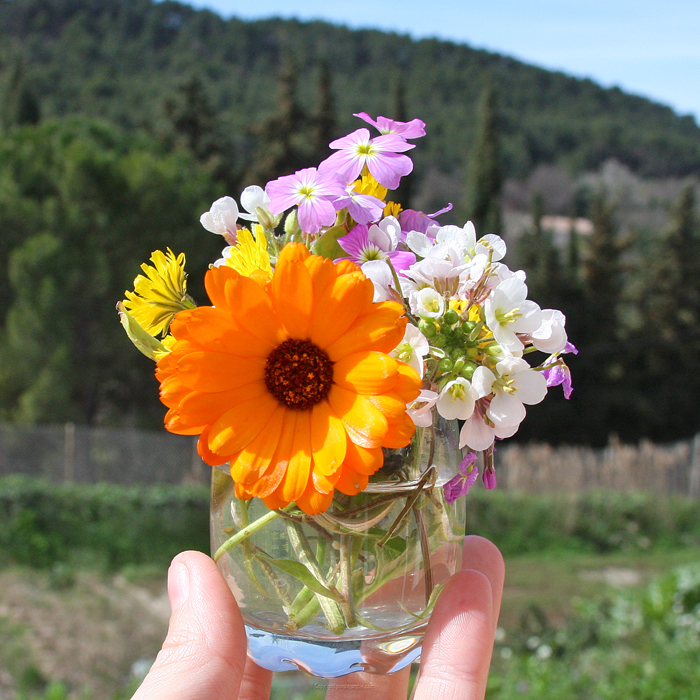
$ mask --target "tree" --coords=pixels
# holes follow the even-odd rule
[[[307,112],[299,104],[296,97],[297,75],[295,60],[288,56],[285,60],[279,77],[277,110],[274,114],[251,129],[251,133],[256,137],[258,145],[251,159],[252,163],[243,179],[246,184],[257,184],[263,187],[269,181],[315,164],[313,155],[312,120]]]
[[[0,128],[4,131],[16,126],[33,125],[37,124],[41,118],[41,111],[39,102],[34,92],[27,81],[23,62],[20,58],[12,63],[5,78],[4,85],[0,92]]]
[[[464,207],[467,218],[474,222],[478,235],[492,233],[499,234],[501,229],[500,197],[502,185],[502,179],[496,108],[496,98],[492,83],[488,79],[482,93],[477,110],[477,125],[475,139],[468,158]]]

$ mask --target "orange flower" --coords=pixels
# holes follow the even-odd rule
[[[213,306],[183,311],[175,316],[170,329],[176,340],[171,352],[159,360],[156,373],[161,385],[161,399],[168,408],[165,428],[179,434],[200,434],[199,453],[210,466],[229,462],[238,498],[260,497],[269,508],[281,508],[294,501],[305,513],[316,514],[329,508],[335,489],[351,496],[366,488],[369,477],[383,465],[382,447],[396,448],[408,445],[416,427],[406,412],[406,404],[418,397],[421,381],[415,370],[388,355],[402,340],[406,323],[401,306],[394,302],[373,303],[373,285],[352,262],[337,263],[311,254],[300,244],[284,247],[273,275],[261,273],[246,277],[226,266],[210,268],[204,280]]]

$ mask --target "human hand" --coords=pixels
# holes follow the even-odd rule
[[[185,552],[174,558],[168,574],[168,590],[172,611],[168,634],[156,661],[132,700],[268,700],[273,673],[259,667],[246,656],[246,637],[242,618],[234,597],[213,561],[200,552]],[[450,578],[439,597],[426,631],[420,670],[413,696],[414,700],[480,700],[484,697],[503,587],[504,567],[500,551],[483,537],[465,537],[463,560],[465,568]],[[327,700],[395,700],[408,694],[409,668],[386,676],[358,673],[329,681]]]

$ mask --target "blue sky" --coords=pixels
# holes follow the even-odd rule
[[[341,3],[318,0],[259,0],[244,2],[240,0],[195,0],[189,3],[197,7],[207,7],[226,17],[233,16],[250,19],[274,16],[293,17],[302,20],[321,19],[354,27],[371,27],[408,34],[415,38],[438,37],[500,52],[543,67],[562,70],[573,75],[589,77],[606,86],[616,85],[628,91],[649,97],[669,105],[682,114],[693,114],[700,124],[700,0],[515,0],[422,0],[353,0]]]

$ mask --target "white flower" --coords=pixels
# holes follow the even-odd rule
[[[418,328],[409,322],[406,326],[404,337],[400,344],[390,353],[390,355],[407,364],[417,371],[422,379],[424,373],[424,357],[429,353],[429,345],[428,341]]]
[[[475,402],[478,397],[476,390],[472,387],[471,383],[462,377],[459,377],[452,381],[448,382],[440,393],[437,403],[437,409],[441,416],[448,420],[458,419],[463,420],[470,418],[474,410]]]
[[[533,405],[542,401],[547,393],[546,379],[541,373],[531,368],[524,359],[513,357],[508,357],[495,364],[498,377],[488,368],[481,366],[475,370],[472,381],[478,393],[485,396],[484,391],[491,391],[494,395],[486,412],[487,416],[497,429],[517,427],[526,415],[524,404]]]
[[[434,240],[430,238],[424,233],[416,231],[410,231],[406,236],[406,243],[410,250],[423,258],[427,257],[434,245]]]
[[[564,315],[561,311],[553,309],[542,309],[542,322],[539,329],[529,334],[534,346],[539,350],[548,354],[555,354],[561,352],[566,345],[567,337],[565,326],[566,319]]]
[[[419,316],[423,318],[438,318],[443,315],[445,307],[445,303],[443,298],[434,288],[426,287],[411,294],[410,302],[412,311]]]
[[[394,279],[389,266],[384,260],[371,260],[362,264],[361,269],[364,275],[372,281],[374,285],[374,294],[373,301],[378,302],[390,300],[394,298],[392,291],[394,288]]]
[[[407,413],[417,427],[429,427],[432,423],[432,408],[436,403],[438,399],[438,394],[432,390],[422,389],[419,395],[407,408]]]
[[[486,300],[484,307],[487,325],[493,334],[496,341],[505,348],[514,354],[522,352],[524,345],[515,333],[531,333],[541,326],[542,313],[539,306],[534,302],[527,300],[527,287],[518,277],[512,277],[501,282]]]
[[[239,218],[250,221],[259,222],[259,215],[256,209],[260,208],[264,213],[268,214],[270,219],[276,218],[268,211],[267,205],[270,203],[270,198],[262,188],[256,185],[252,185],[244,189],[240,198],[241,204],[247,213],[239,213]]]
[[[200,222],[205,229],[214,233],[225,236],[228,242],[235,244],[237,233],[237,221],[239,217],[239,210],[235,201],[232,197],[226,196],[215,201],[208,212],[206,212],[200,216]]]

